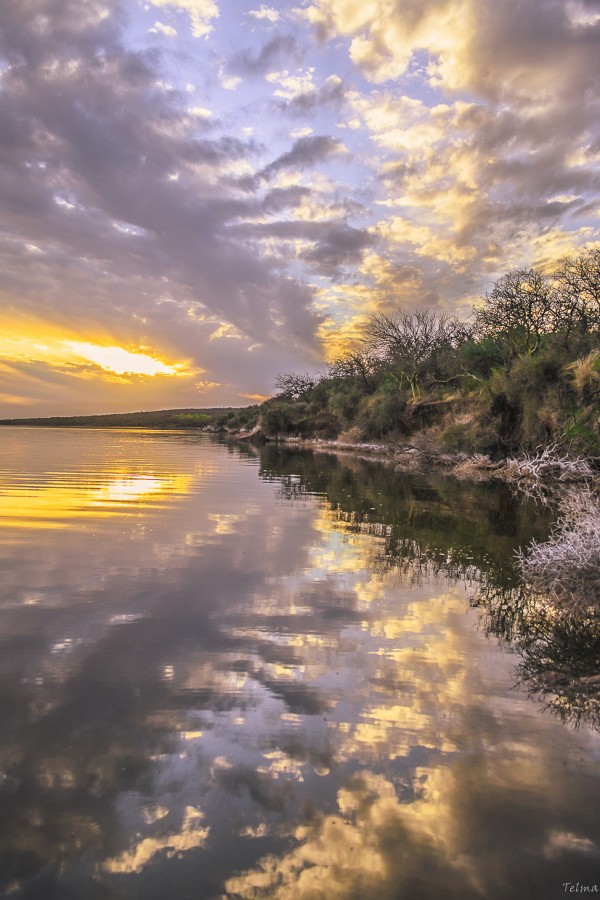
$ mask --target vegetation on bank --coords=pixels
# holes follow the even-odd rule
[[[178,409],[95,415],[12,419],[0,420],[0,425],[20,425],[54,427],[82,427],[163,428],[203,428],[208,426],[218,418],[230,416],[236,411],[224,408],[213,408],[209,409]]]
[[[508,273],[497,282],[466,321],[430,310],[392,315],[377,314],[369,320],[355,349],[336,360],[318,377],[300,373],[284,373],[277,380],[278,394],[258,407],[246,411],[246,428],[259,423],[265,435],[348,440],[354,442],[383,440],[413,445],[420,449],[487,454],[497,458],[558,442],[574,452],[592,456],[600,452],[600,247],[567,260],[549,277],[533,269]],[[220,417],[219,425],[239,424],[238,412]]]
[[[600,710],[598,695],[600,580],[599,558],[600,500],[592,483],[597,473],[600,452],[600,247],[566,261],[549,277],[532,269],[512,272],[501,278],[473,311],[468,321],[426,310],[393,316],[375,315],[368,321],[355,351],[337,360],[318,378],[290,372],[278,378],[279,395],[263,404],[258,421],[266,435],[336,438],[351,442],[384,441],[423,450],[505,459],[504,476],[527,491],[548,479],[560,482],[587,482],[587,487],[573,488],[557,499],[558,521],[550,540],[531,544],[517,556],[523,602],[538,604],[535,618],[545,629],[521,628],[521,637],[527,650],[527,680],[534,678],[536,692],[551,692],[562,678],[587,709]],[[592,650],[584,669],[541,665],[538,649],[546,651],[561,629],[574,641],[584,632]]]

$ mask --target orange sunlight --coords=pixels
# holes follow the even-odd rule
[[[102,346],[84,342],[64,341],[65,346],[71,349],[75,356],[97,364],[103,369],[118,375],[130,374],[135,375],[178,375],[181,371],[181,365],[168,365],[157,358],[143,353],[134,353],[117,346]]]
[[[166,361],[147,347],[130,350],[118,345],[105,336],[97,342],[79,340],[51,324],[32,321],[16,321],[3,321],[0,336],[0,358],[7,362],[39,362],[54,366],[84,366],[92,362],[109,375],[124,376],[178,376],[190,373],[185,362],[174,363]]]

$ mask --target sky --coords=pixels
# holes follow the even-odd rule
[[[280,371],[317,371],[353,344],[367,316],[425,307],[464,316],[504,271],[533,265],[549,272],[558,261],[600,241],[600,0],[309,0],[271,5],[234,0],[3,0],[0,15],[0,417],[47,416],[174,408],[248,405],[271,394]]]

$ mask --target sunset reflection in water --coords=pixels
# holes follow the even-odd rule
[[[375,466],[316,456],[230,448],[195,435],[14,429],[0,432],[5,448],[1,490],[0,553],[5,574],[0,607],[1,642],[0,843],[3,848],[2,889],[12,896],[176,897],[381,898],[558,897],[566,880],[593,881],[598,870],[600,838],[597,820],[599,740],[590,728],[571,731],[512,686],[516,656],[487,637],[469,600],[481,578],[507,578],[513,546],[548,526],[518,508],[496,487],[401,481]]]

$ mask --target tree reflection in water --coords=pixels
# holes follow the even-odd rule
[[[484,612],[483,625],[487,634],[495,636],[508,644],[521,658],[515,669],[516,680],[532,697],[544,700],[544,705],[563,721],[576,727],[584,723],[600,729],[600,614],[592,609],[577,613],[549,604],[544,597],[533,593],[524,584],[514,588],[501,588],[488,581],[481,585],[472,599],[472,604]]]
[[[514,565],[506,563],[525,542],[520,535],[537,518],[536,542],[539,547],[548,539],[551,518],[555,518],[560,498],[543,498],[539,492],[529,497],[499,484],[472,485],[478,502],[458,507],[453,504],[453,483],[451,479],[429,480],[391,476],[388,468],[349,458],[344,459],[300,453],[281,456],[272,448],[266,448],[261,455],[262,477],[279,479],[282,502],[299,503],[310,495],[324,492],[335,513],[333,521],[340,530],[384,538],[383,548],[373,545],[371,565],[375,573],[382,574],[394,571],[403,584],[413,586],[429,581],[448,584],[462,582],[474,589],[470,604],[482,612],[481,626],[485,634],[500,640],[521,658],[515,669],[515,683],[566,723],[576,727],[584,723],[600,729],[600,614],[593,605],[580,604],[577,610],[561,608],[522,581],[516,559]]]

